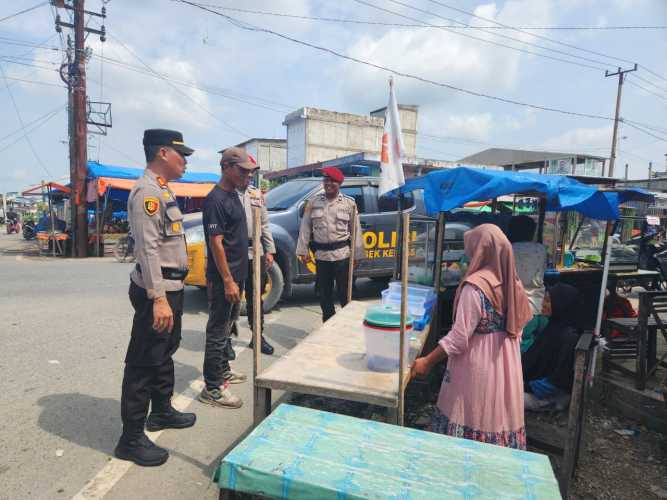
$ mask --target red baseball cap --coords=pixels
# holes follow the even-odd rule
[[[338,168],[329,166],[331,167],[325,167],[321,169],[322,175],[330,178],[335,181],[339,183],[343,183],[344,179],[344,175]]]

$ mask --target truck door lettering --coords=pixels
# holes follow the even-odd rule
[[[390,244],[386,242],[384,238],[385,234],[383,230],[378,233],[378,240],[377,247],[381,249],[385,249],[390,248]],[[394,238],[392,232],[392,247],[395,246]]]

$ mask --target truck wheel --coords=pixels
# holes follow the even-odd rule
[[[266,287],[263,293],[263,309],[264,313],[268,313],[276,306],[282,295],[285,284],[284,281],[284,277],[281,269],[277,262],[276,262],[268,269],[268,273]],[[247,315],[247,305],[244,297],[240,305],[240,314],[244,316]]]

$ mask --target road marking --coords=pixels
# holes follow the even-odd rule
[[[103,499],[106,495],[130,469],[134,464],[129,461],[120,460],[112,457],[108,463],[90,480],[86,484],[77,494],[72,497],[72,500],[96,500]],[[179,411],[184,411],[190,404],[194,402],[198,395],[204,387],[204,383],[202,379],[197,379],[192,381],[186,390],[172,399],[172,406]],[[243,339],[246,345],[239,347],[235,347],[236,354],[239,355],[248,350],[247,343],[250,339]],[[155,443],[163,431],[145,433]],[[265,324],[273,323],[280,318],[280,313],[274,313],[271,318],[267,318]]]
[[[77,494],[72,497],[72,500],[91,500],[102,499],[129,470],[134,465],[132,462],[112,458]],[[204,387],[204,382],[200,379],[192,381],[186,390],[172,399],[172,406],[179,411],[183,411],[193,402]],[[155,443],[163,431],[145,433]]]

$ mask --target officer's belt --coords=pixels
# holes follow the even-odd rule
[[[183,270],[181,269],[165,267],[161,267],[162,277],[165,279],[174,280],[178,280],[183,281],[187,275],[189,271],[188,269]],[[136,270],[140,273],[142,272],[139,264],[136,264]]]
[[[351,240],[347,239],[342,241],[326,243],[322,243],[314,241],[311,241],[309,244],[311,250],[316,251],[320,250],[321,251],[331,251],[350,246]]]

